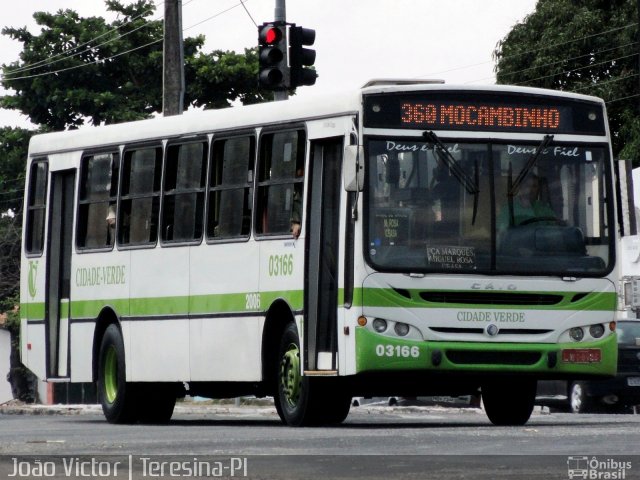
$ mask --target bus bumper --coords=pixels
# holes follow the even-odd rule
[[[593,342],[547,344],[545,343],[452,342],[403,340],[380,335],[359,326],[356,330],[356,373],[400,371],[441,371],[465,373],[533,373],[545,378],[611,376],[616,374],[617,364],[617,343],[615,334]]]

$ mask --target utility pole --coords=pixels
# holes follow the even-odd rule
[[[285,0],[276,0],[276,3],[274,17],[275,22],[286,22],[286,9]],[[274,93],[274,98],[276,101],[287,100],[288,98],[288,92],[285,90],[276,90]]]
[[[636,48],[640,51],[640,0],[636,0],[637,10],[637,21],[638,21],[636,33],[636,40],[637,44]],[[638,68],[640,74],[640,57],[638,60]],[[640,111],[640,97],[638,107]]]
[[[185,88],[184,71],[184,62],[182,28],[182,0],[165,0],[164,21],[163,75],[163,116],[179,115],[183,113],[183,100]]]

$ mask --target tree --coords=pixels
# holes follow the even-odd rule
[[[150,19],[156,8],[151,0],[140,0],[125,6],[118,0],[105,0],[107,10],[118,14],[118,18],[110,24],[100,17],[81,17],[73,10],[61,10],[56,13],[35,12],[34,17],[42,31],[36,36],[24,28],[4,28],[1,32],[22,43],[23,47],[19,60],[3,67],[2,85],[16,93],[0,97],[0,106],[21,111],[34,122],[53,130],[81,127],[86,120],[95,125],[147,118],[162,108],[162,50],[163,28],[161,21]],[[246,50],[243,54],[221,51],[203,53],[204,37],[184,38],[185,75],[186,81],[185,106],[220,108],[238,100],[247,103],[259,102],[271,97],[258,90],[257,80],[258,63],[256,50]]]
[[[6,127],[0,129],[0,312],[13,308],[14,303],[2,304],[5,299],[15,297],[18,292],[19,277],[22,207],[24,187],[25,163],[29,138],[33,132],[23,129]]]
[[[495,69],[498,83],[524,85],[569,91],[602,97],[606,102],[615,155],[619,158],[633,159],[634,166],[640,166],[640,124],[638,112],[640,102],[638,68],[638,43],[637,5],[635,0],[539,0],[535,11],[518,24],[497,44],[494,54],[497,63]]]
[[[15,307],[19,304],[20,251],[21,244],[22,202],[24,189],[25,163],[29,139],[33,132],[24,129],[7,127],[0,129],[0,287],[0,313],[6,313],[7,319],[4,327],[11,333],[10,377],[14,398],[31,402],[35,400],[35,384],[33,375],[21,364],[18,353],[19,339],[19,314]]]
[[[24,186],[25,168],[25,162],[27,155],[28,145],[30,138],[34,132],[21,128],[5,127],[0,129],[0,215],[6,214],[9,209],[14,213],[21,210]]]

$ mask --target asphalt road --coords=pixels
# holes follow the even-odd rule
[[[90,467],[89,462],[98,458],[105,462],[120,462],[120,472],[95,470],[93,478],[150,478],[154,472],[162,478],[194,478],[194,461],[220,466],[219,476],[206,471],[204,477],[231,478],[231,468],[235,465],[234,477],[265,478],[365,478],[369,480],[399,478],[569,478],[569,467],[580,477],[589,461],[601,476],[581,478],[640,478],[640,415],[573,415],[535,411],[529,423],[522,427],[494,427],[481,410],[434,407],[395,407],[369,406],[353,407],[344,425],[327,428],[293,428],[282,426],[273,407],[251,407],[179,405],[169,426],[107,425],[97,407],[63,409],[62,413],[46,409],[23,412],[0,409],[0,476],[26,472],[34,479],[34,459],[53,455],[50,468],[57,466],[54,478],[82,478],[66,475],[75,472],[69,462],[76,458],[76,466]],[[170,472],[171,463],[182,468]]]

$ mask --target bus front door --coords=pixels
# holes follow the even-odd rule
[[[304,343],[305,357],[304,370],[309,371],[337,371],[337,334],[339,254],[339,243],[341,180],[343,137],[333,139],[312,141],[311,146],[310,174],[306,221],[306,246],[307,256],[305,276],[305,304]]]
[[[70,308],[70,288],[73,218],[73,207],[76,170],[71,170],[52,172],[51,177],[51,191],[49,216],[47,268],[46,309],[45,313],[46,325],[46,362],[48,379],[65,378],[69,376],[69,330]]]

